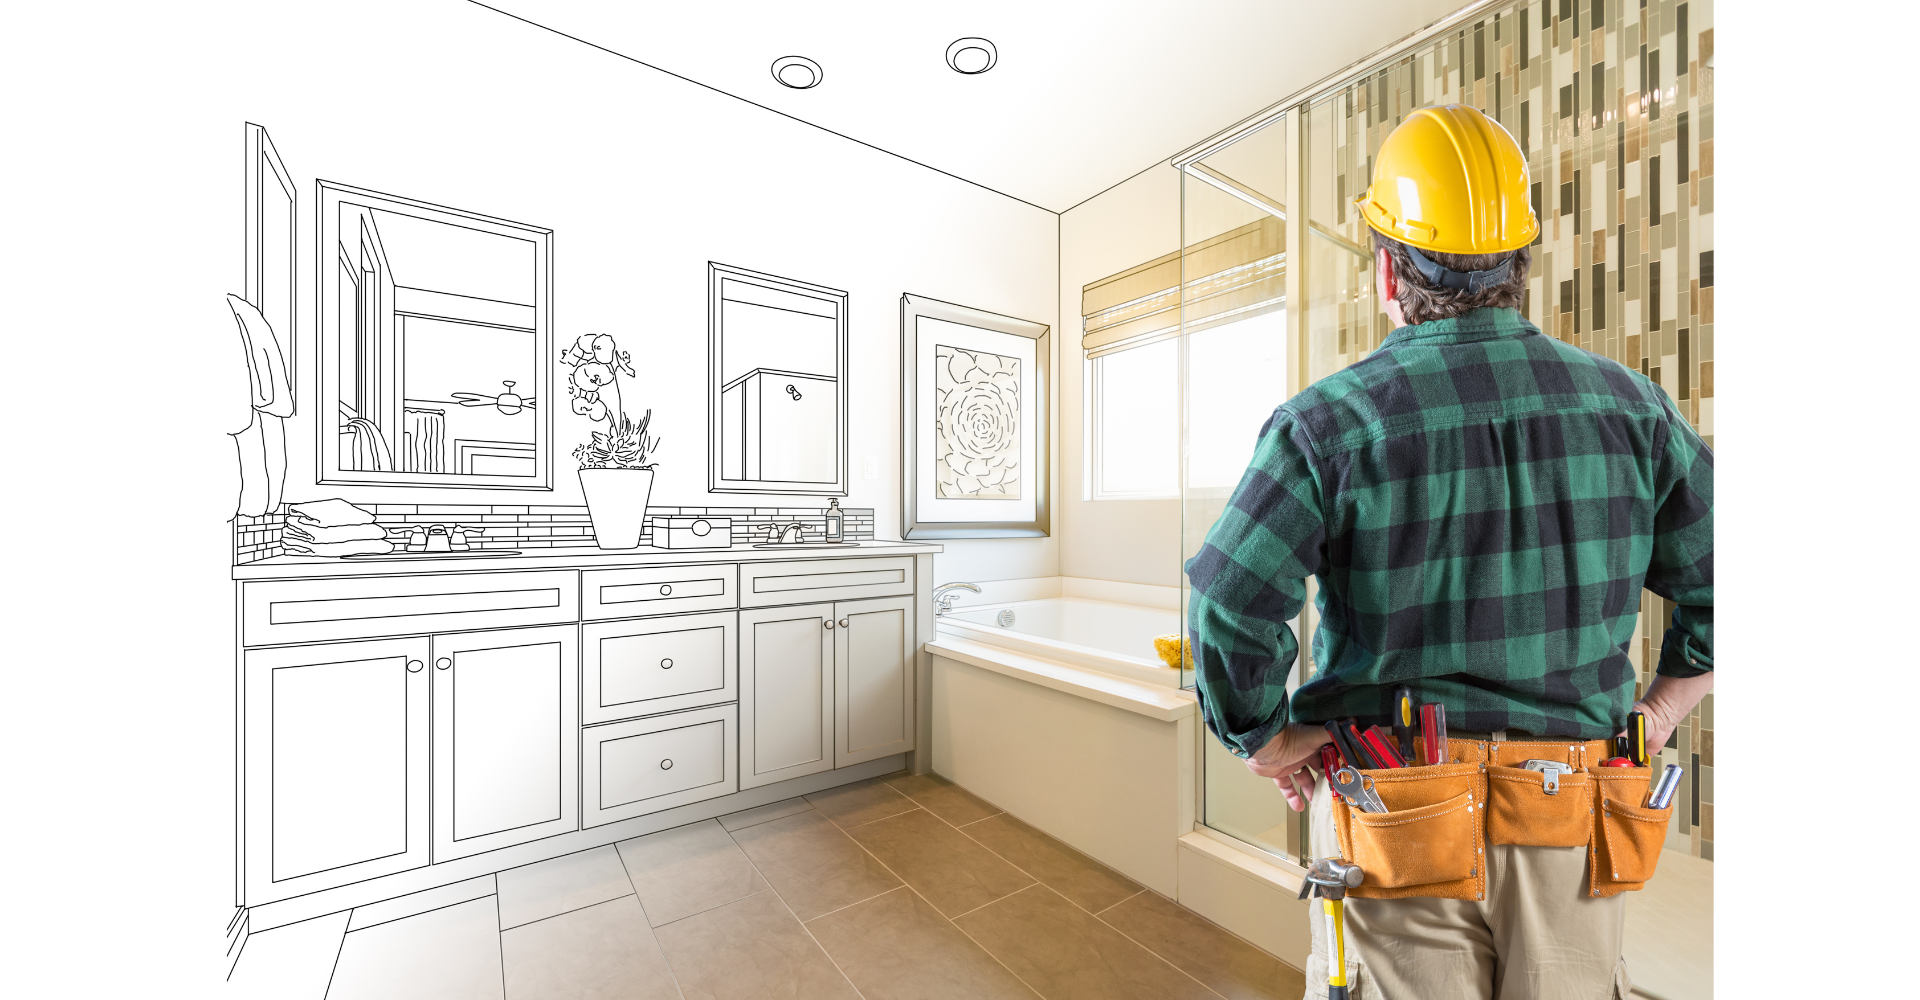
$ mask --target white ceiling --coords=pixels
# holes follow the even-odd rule
[[[1123,0],[977,0],[967,3],[734,0],[714,3],[595,0],[486,0],[509,13],[1050,210],[1061,212],[1457,8],[1464,0],[1214,0],[1201,4]],[[947,45],[965,35],[986,37],[998,47],[999,63],[988,73],[968,77],[946,67]],[[770,65],[785,55],[803,55],[821,64],[824,80],[815,88],[794,91],[775,82]]]

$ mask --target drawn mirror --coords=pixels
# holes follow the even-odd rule
[[[779,493],[847,496],[847,292],[716,263],[709,264],[710,489],[715,492]]]
[[[1047,398],[1050,339],[1047,325],[913,295],[904,295],[901,303],[903,408],[903,538],[1029,537],[1049,534],[1049,409]]]
[[[319,475],[321,482],[491,488],[550,489],[552,423],[551,230],[324,181],[319,183],[320,384]]]

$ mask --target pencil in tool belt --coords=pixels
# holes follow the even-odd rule
[[[1437,703],[1429,703],[1421,706],[1421,734],[1426,763],[1430,765],[1448,763],[1448,738],[1444,705]]]
[[[1395,689],[1391,706],[1392,728],[1400,755],[1406,763],[1411,764],[1415,759],[1413,732],[1415,711],[1411,689],[1403,684]]]

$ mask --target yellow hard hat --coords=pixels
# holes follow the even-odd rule
[[[1456,104],[1417,109],[1385,138],[1375,159],[1372,185],[1356,202],[1366,223],[1380,233],[1422,250],[1455,254],[1486,254],[1515,250],[1532,243],[1540,228],[1530,204],[1527,165],[1518,143],[1501,125],[1477,109]]]

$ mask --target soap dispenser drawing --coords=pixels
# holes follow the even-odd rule
[[[843,513],[836,499],[831,499],[829,508],[824,512],[825,527],[824,532],[824,540],[828,542],[840,542],[844,540],[843,525]]]

